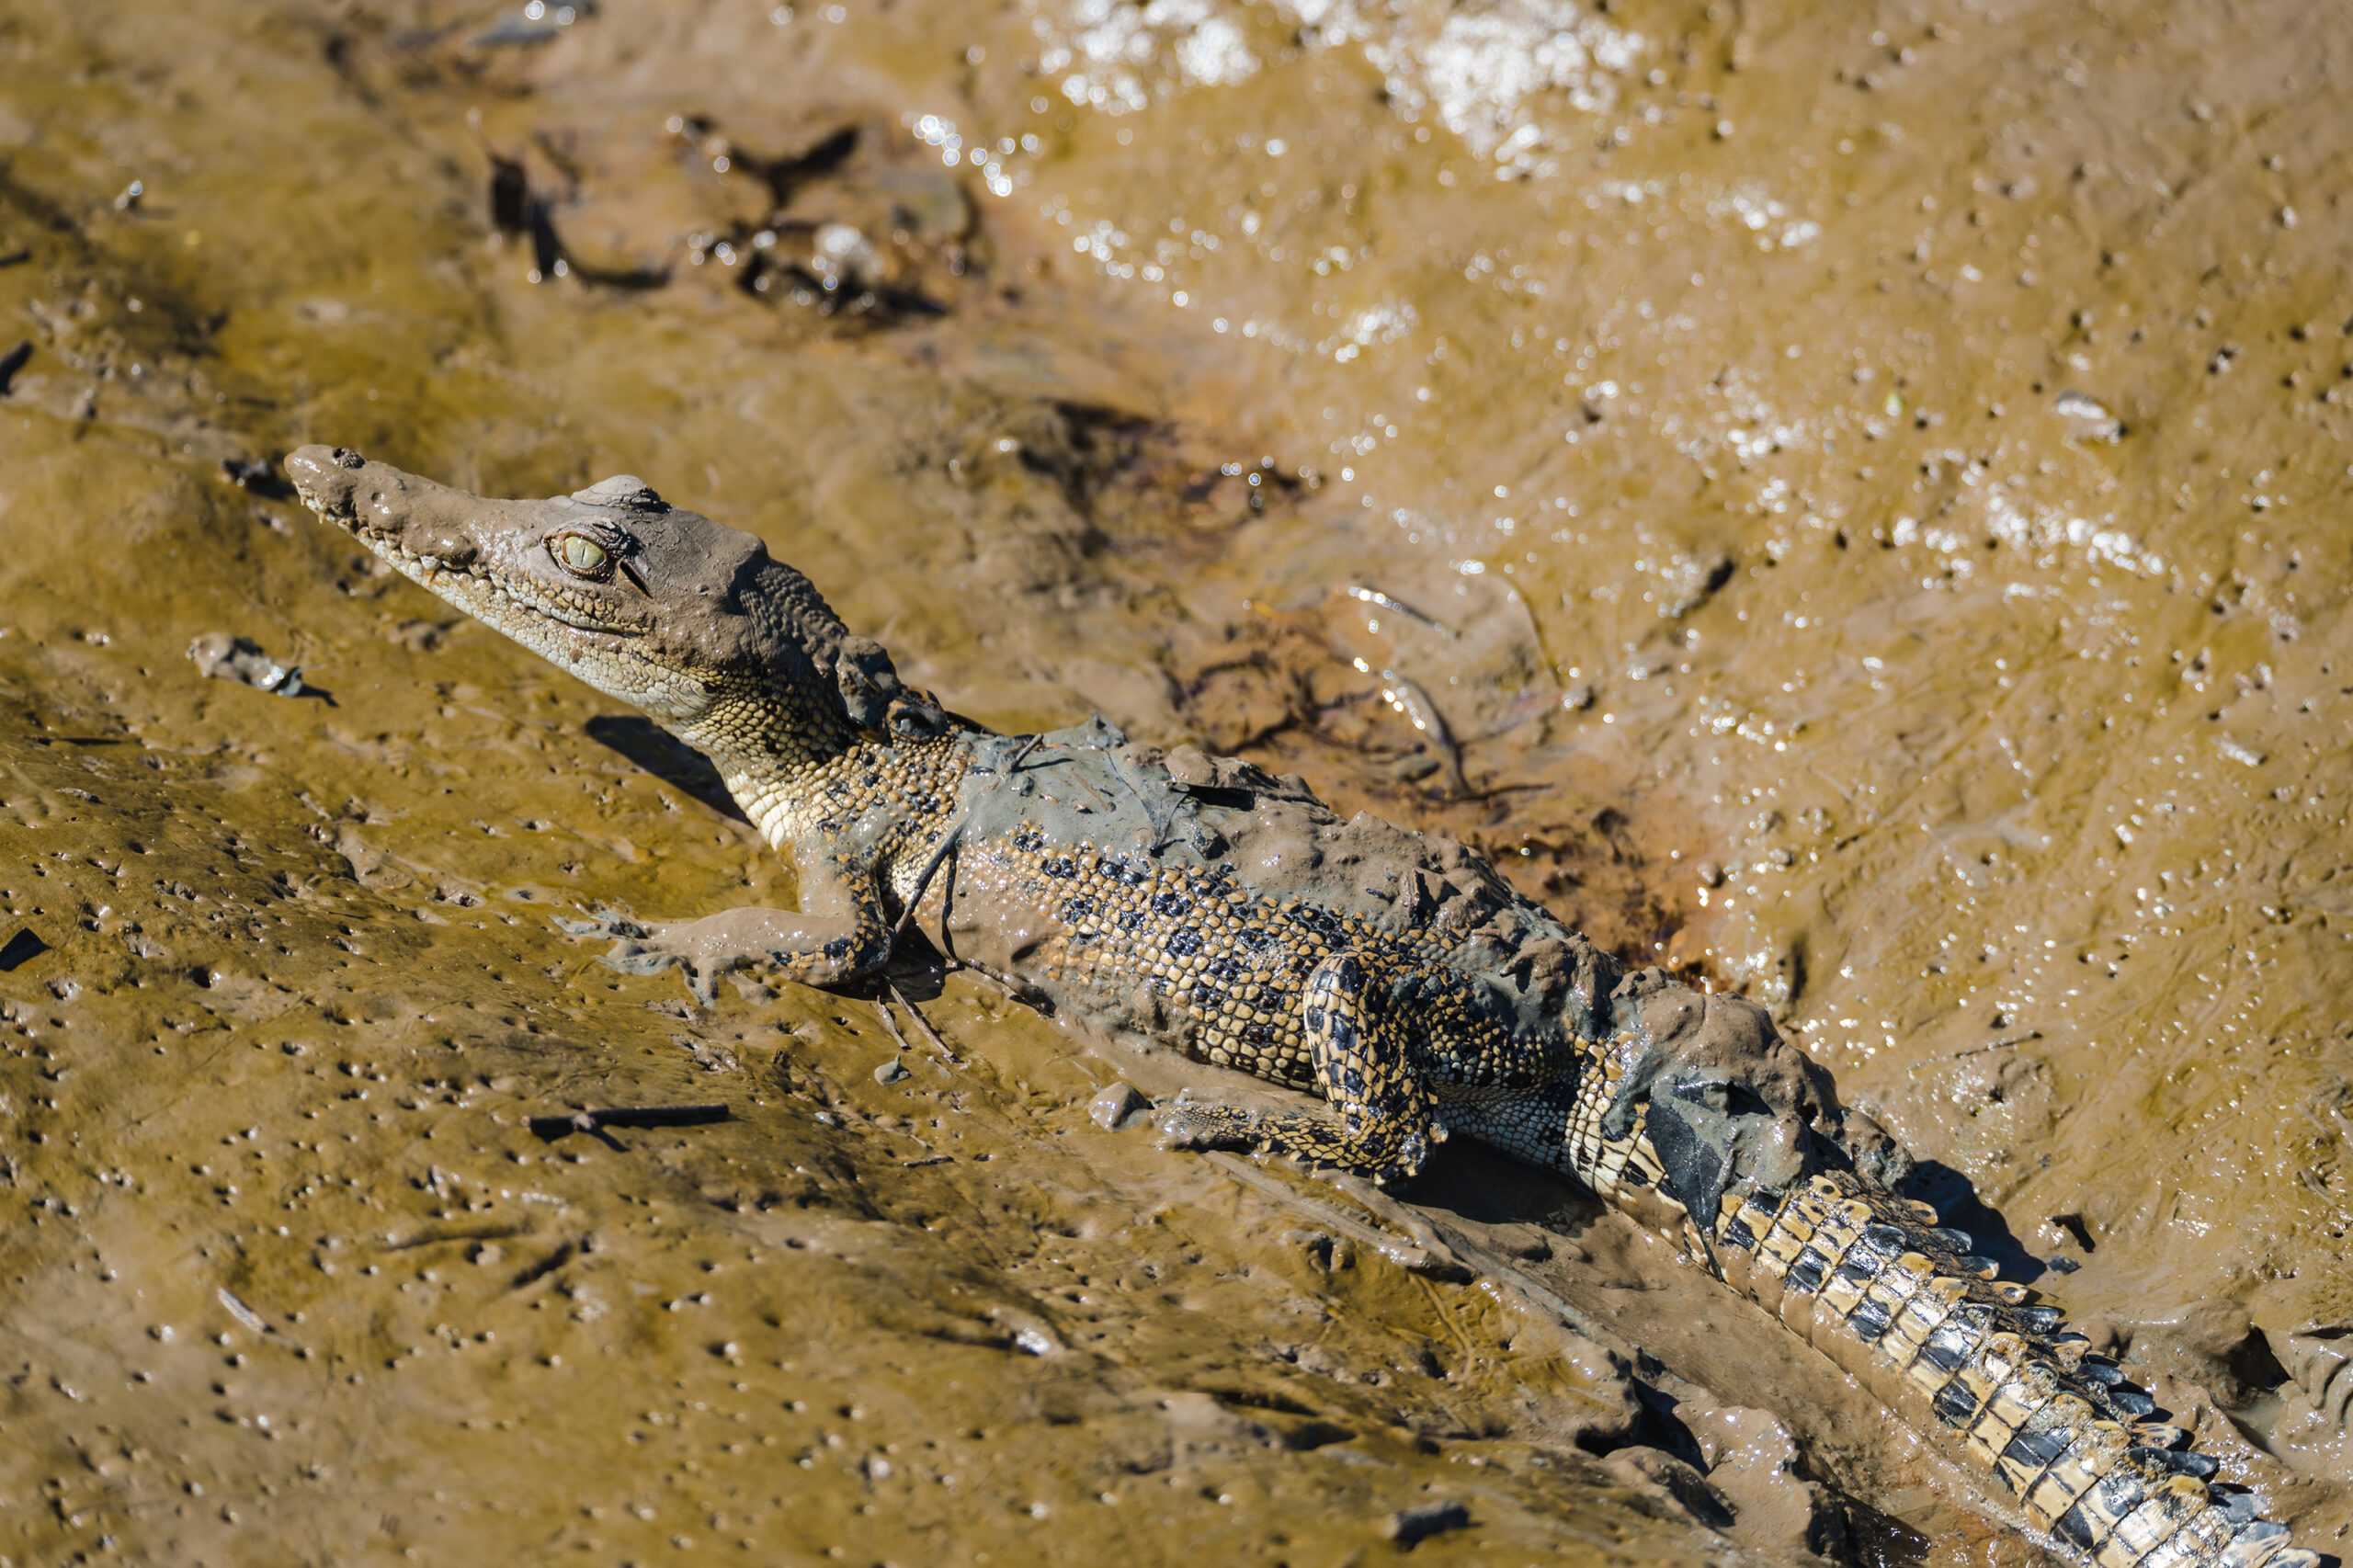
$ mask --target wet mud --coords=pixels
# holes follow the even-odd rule
[[[1566,1186],[1459,1143],[1395,1195],[1153,1145],[1142,1097],[1280,1092],[1075,1039],[969,975],[901,977],[939,1044],[870,998],[790,989],[697,1006],[675,978],[618,975],[552,924],[585,904],[666,917],[792,899],[793,885],[697,757],[310,521],[276,463],[318,439],[488,494],[559,495],[622,472],[763,539],[952,708],[1007,731],[1110,719],[1144,744],[1238,754],[1333,802],[1461,840],[1606,949],[1758,1000],[1919,1163],[1910,1188],[2085,1325],[2308,1545],[2340,1553],[2352,1514],[2348,1128],[2348,503],[2347,24],[2326,9],[2045,6],[1034,4],[1018,6],[15,6],[0,28],[0,582],[1,1555],[14,1562],[729,1561],[1438,1561],[2027,1562],[2040,1549],[1817,1357]],[[538,1133],[536,1115],[716,1102],[725,1121]]]

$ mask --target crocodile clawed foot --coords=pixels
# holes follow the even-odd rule
[[[657,930],[611,909],[600,907],[584,912],[590,916],[585,920],[555,919],[559,928],[574,937],[611,938],[614,945],[598,961],[620,972],[642,976],[658,974],[675,966],[683,969],[690,990],[699,1004],[708,1006],[715,1004],[718,970],[696,961],[696,956],[665,940]]]
[[[1433,1144],[1446,1138],[1444,1124],[1434,1121],[1425,1130],[1406,1131],[1395,1137],[1367,1136],[1340,1122],[1321,1116],[1295,1112],[1273,1114],[1219,1104],[1181,1101],[1159,1110],[1154,1119],[1164,1149],[1231,1150],[1281,1154],[1309,1168],[1340,1170],[1386,1187],[1413,1178],[1427,1161]]]
[[[617,911],[602,905],[592,908],[583,907],[582,911],[588,918],[577,921],[556,915],[552,923],[561,930],[574,937],[603,937],[615,938],[642,939],[652,935],[647,926]]]

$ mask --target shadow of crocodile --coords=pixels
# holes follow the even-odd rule
[[[649,719],[634,715],[600,715],[588,720],[585,732],[593,739],[723,816],[748,825],[748,819],[728,791],[718,771],[699,754],[688,748]]]

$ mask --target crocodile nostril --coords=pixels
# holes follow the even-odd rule
[[[347,469],[356,470],[364,466],[366,459],[354,449],[339,447],[334,449],[334,460],[341,466]]]

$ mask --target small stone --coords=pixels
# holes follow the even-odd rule
[[[1725,879],[1723,870],[1720,864],[1711,860],[1700,860],[1695,868],[1696,874],[1701,885],[1712,889],[1722,886]]]
[[[1091,1102],[1089,1111],[1090,1119],[1106,1130],[1117,1130],[1124,1120],[1138,1111],[1149,1108],[1150,1102],[1141,1092],[1124,1081],[1118,1081],[1101,1090]]]
[[[300,697],[313,692],[302,681],[300,667],[277,663],[251,640],[224,632],[216,632],[199,637],[189,645],[188,655],[205,676],[232,681],[288,697]]]
[[[2096,399],[2081,392],[2070,390],[2060,393],[2053,404],[2053,411],[2063,422],[2067,435],[2085,440],[2113,443],[2120,439],[2125,431],[2122,422]]]
[[[886,1085],[904,1079],[910,1075],[899,1057],[895,1056],[876,1069],[873,1074],[876,1083]]]
[[[1411,1545],[1433,1535],[1471,1527],[1472,1521],[1468,1508],[1461,1503],[1449,1501],[1397,1511],[1384,1522],[1381,1531],[1384,1538],[1402,1545]]]
[[[290,490],[278,475],[272,464],[266,459],[223,458],[220,466],[220,474],[223,482],[251,492],[281,498],[290,494]]]

